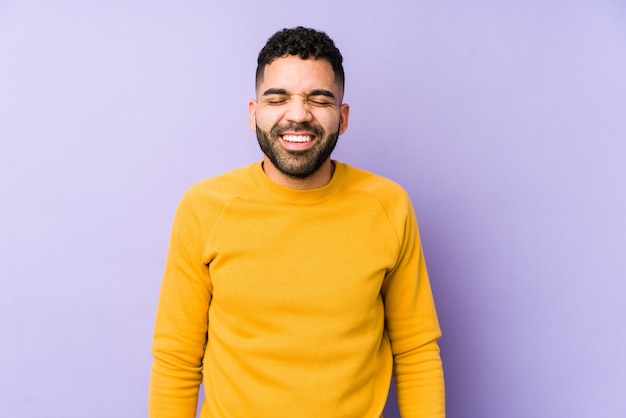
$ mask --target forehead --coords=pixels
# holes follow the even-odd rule
[[[299,91],[303,91],[322,88],[337,92],[337,87],[334,78],[334,73],[331,65],[326,59],[308,59],[304,60],[297,56],[288,56],[276,59],[265,67],[262,80],[259,86],[259,90],[262,91],[268,88],[281,88],[295,93]]]

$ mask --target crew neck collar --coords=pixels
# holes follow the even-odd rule
[[[252,177],[255,184],[264,191],[276,199],[286,203],[306,205],[307,204],[315,204],[330,198],[338,192],[343,187],[346,170],[345,164],[332,160],[335,169],[330,181],[325,185],[318,188],[301,190],[289,188],[278,184],[268,178],[263,169],[261,161],[252,165]]]

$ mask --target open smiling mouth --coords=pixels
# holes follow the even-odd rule
[[[291,134],[287,135],[283,135],[281,136],[284,141],[294,143],[304,143],[312,141],[314,137],[310,135],[296,135]]]

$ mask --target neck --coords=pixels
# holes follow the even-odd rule
[[[329,183],[332,178],[334,171],[334,165],[330,159],[330,158],[314,173],[310,176],[302,179],[291,177],[286,175],[279,170],[265,157],[263,161],[263,169],[268,178],[281,186],[297,190],[306,190],[319,188],[324,186]]]

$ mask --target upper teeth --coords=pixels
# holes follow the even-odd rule
[[[307,135],[284,135],[283,138],[285,141],[292,142],[297,142],[301,143],[304,142],[308,142],[312,140],[312,137]]]

